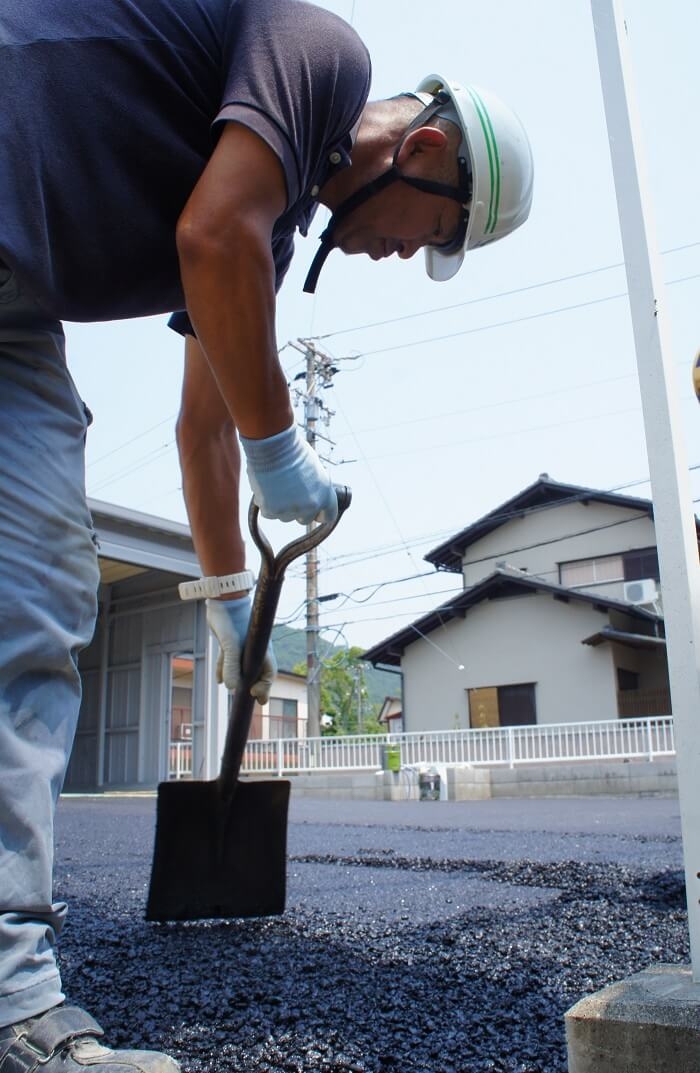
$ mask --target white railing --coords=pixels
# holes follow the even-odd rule
[[[248,741],[241,770],[249,774],[288,774],[318,771],[344,771],[375,770],[385,767],[386,747],[399,747],[400,766],[434,765],[515,766],[519,764],[622,759],[652,759],[676,755],[672,716],[609,721],[397,734]]]
[[[169,746],[169,780],[188,779],[192,778],[192,741],[170,741]]]

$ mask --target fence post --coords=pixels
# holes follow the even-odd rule
[[[653,762],[654,756],[653,738],[652,736],[651,719],[647,716],[646,723],[647,742],[648,750],[648,759],[650,763]]]
[[[515,746],[514,731],[513,727],[508,727],[507,738],[508,746],[509,768],[514,770],[515,762]]]
[[[284,739],[280,738],[277,741],[277,776],[281,778],[284,770]]]

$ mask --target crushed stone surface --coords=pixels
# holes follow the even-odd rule
[[[687,963],[689,958],[678,802],[667,798],[613,798],[463,802],[332,802],[293,798],[290,814],[287,911],[270,919],[155,924],[144,921],[155,821],[154,797],[63,797],[58,814],[55,895],[71,908],[58,948],[67,1000],[85,1006],[104,1026],[110,1046],[149,1046],[173,1054],[187,1071],[289,1073],[567,1073],[564,1014],[581,997],[656,963]]]

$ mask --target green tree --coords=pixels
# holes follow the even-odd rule
[[[322,660],[320,673],[321,713],[332,718],[332,725],[322,728],[322,733],[332,735],[364,733],[380,733],[384,730],[378,720],[379,706],[369,700],[366,679],[367,663],[361,659],[363,650],[357,646],[346,649],[338,650],[328,657]],[[294,673],[306,675],[306,664],[298,663],[293,668]]]

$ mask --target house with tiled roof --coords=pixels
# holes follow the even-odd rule
[[[562,483],[542,474],[535,482],[433,549],[425,558],[439,570],[461,574],[463,591],[368,650],[364,656],[376,666],[399,667],[403,675],[402,720],[405,731],[564,723],[671,714],[660,578],[651,500]]]

